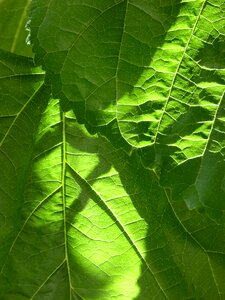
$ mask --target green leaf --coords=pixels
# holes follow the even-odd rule
[[[224,14],[225,6],[223,0],[195,1],[164,0],[160,1],[132,0],[79,1],[33,0],[29,20],[36,62],[46,70],[46,76],[40,67],[36,67],[31,59],[0,50],[0,200],[0,300],[84,300],[106,300],[193,299],[220,300],[225,298],[225,223],[223,199],[225,195],[224,167],[224,77],[225,73],[224,56]],[[8,2],[11,22],[17,9]],[[0,5],[7,5],[6,1],[1,1]]]
[[[0,220],[1,234],[0,243],[1,255],[3,259],[12,238],[15,233],[15,228],[17,225],[21,203],[23,197],[22,193],[27,170],[32,153],[33,143],[33,139],[35,135],[35,127],[39,117],[37,114],[43,108],[45,100],[45,93],[42,87],[43,83],[44,75],[40,68],[35,68],[31,59],[22,57],[0,50],[0,150],[0,163],[2,171],[0,175],[0,199],[1,205]],[[36,106],[36,99],[40,96],[40,103]],[[0,262],[1,266],[4,261],[1,259]],[[16,201],[18,197],[21,201]],[[30,114],[33,118],[31,119]]]
[[[224,19],[225,7],[224,1],[207,1],[203,0],[182,2],[177,0],[165,1],[140,1],[89,1],[85,4],[78,1],[65,2],[34,0],[30,15],[31,37],[36,55],[36,61],[42,64],[52,85],[54,96],[60,98],[66,110],[73,107],[79,122],[85,123],[92,133],[116,119],[123,138],[134,148],[140,148],[140,153],[145,167],[155,170],[163,186],[170,188],[173,199],[183,199],[190,209],[199,209],[208,213],[212,218],[220,221],[224,220],[225,205],[223,200],[225,196],[225,183],[223,173],[224,167],[224,139],[225,125],[224,121],[225,65],[224,47],[225,23]],[[173,178],[178,179],[175,186]]]
[[[0,48],[18,54],[26,56],[32,56],[31,46],[26,44],[26,40],[29,33],[25,30],[25,25],[27,21],[27,10],[30,4],[31,0],[1,0],[0,3]]]
[[[159,185],[154,173],[144,168],[136,152],[129,156],[121,149],[114,146],[103,137],[89,134],[83,126],[77,124],[73,112],[62,112],[57,100],[51,99],[44,111],[35,109],[42,101],[38,93],[33,102],[33,111],[28,104],[11,128],[11,133],[6,136],[1,146],[2,160],[7,170],[11,170],[7,165],[15,165],[16,174],[1,178],[1,197],[4,209],[2,215],[4,221],[1,233],[6,233],[6,228],[11,228],[11,234],[3,235],[1,245],[5,246],[1,253],[0,295],[5,300],[46,299],[64,300],[69,299],[180,299],[191,298],[220,299],[220,294],[225,295],[224,285],[220,278],[224,272],[224,226],[217,226],[206,217],[198,216],[196,222],[192,221],[196,216],[179,207],[175,211],[165,191]],[[35,133],[31,142],[32,150],[28,151],[26,141],[34,131],[27,131],[27,127],[35,128]],[[22,155],[27,157],[27,165],[18,165]],[[9,154],[21,144],[19,153]],[[15,217],[8,205],[11,198]],[[13,179],[17,174],[21,179],[23,184]],[[24,136],[13,134],[19,128]],[[18,175],[19,170],[24,171],[24,176]],[[9,224],[7,220],[14,220],[13,226]],[[5,183],[11,177],[10,186]],[[204,232],[207,226],[207,239]],[[9,198],[2,198],[6,194]]]

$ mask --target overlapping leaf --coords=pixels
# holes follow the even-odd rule
[[[223,211],[224,185],[224,21],[224,1],[127,1],[117,0],[95,1],[55,1],[33,0],[30,19],[36,59],[47,71],[47,82],[52,84],[53,94],[61,100],[51,99],[49,86],[43,85],[43,70],[35,67],[30,59],[0,51],[0,163],[2,171],[0,177],[0,300],[51,299],[57,300],[88,299],[179,299],[223,299],[225,292],[223,279],[225,275],[225,232]],[[8,2],[9,11],[24,11],[27,1],[14,3]],[[90,131],[98,131],[102,135],[91,135],[78,121],[86,124]],[[5,35],[11,42],[11,34],[8,30]],[[23,20],[19,17],[15,24],[22,24]],[[22,35],[18,39],[18,46],[23,39]],[[7,5],[3,0],[0,5]]]
[[[121,149],[115,147],[104,138],[90,135],[83,126],[78,125],[72,112],[64,113],[60,108],[58,100],[50,100],[45,110],[46,103],[38,92],[26,105],[18,115],[5,135],[1,147],[2,166],[11,174],[4,174],[1,179],[1,202],[4,206],[2,213],[2,236],[0,294],[3,300],[44,299],[147,299],[180,299],[191,298],[220,299],[218,294],[224,294],[224,286],[220,280],[220,270],[217,265],[223,251],[222,246],[224,240],[223,227],[217,227],[205,219],[198,218],[198,222],[192,222],[193,215],[184,217],[180,210],[180,219],[174,212],[164,190],[160,188],[153,172],[143,168],[136,152],[129,156]],[[205,230],[206,223],[208,227],[208,239],[200,232]],[[184,226],[185,221],[190,233]],[[222,251],[217,255],[214,251]],[[210,237],[214,238],[213,244]]]
[[[26,175],[26,171],[28,167],[32,151],[35,132],[35,126],[40,116],[35,113],[43,109],[45,98],[45,94],[42,86],[44,77],[40,72],[40,68],[34,68],[32,61],[30,59],[19,57],[0,50],[0,140],[0,159],[1,171],[0,175],[1,187],[0,189],[1,195],[0,199],[1,203],[0,222],[1,226],[1,236],[0,243],[1,253],[5,253],[10,243],[11,239],[14,234],[16,225],[18,221],[22,198],[22,192]],[[39,107],[36,103],[36,97],[40,97]],[[4,254],[1,260],[1,266],[4,261]],[[29,115],[33,113],[33,117],[31,121]],[[21,201],[16,201],[18,197]]]
[[[170,187],[175,198],[182,198],[190,209],[203,208],[214,218],[223,218],[225,207],[222,200],[225,196],[223,171],[224,167],[224,97],[225,61],[224,50],[225,42],[224,1],[207,1],[203,0],[193,1],[153,1],[93,1],[82,3],[78,1],[50,1],[34,0],[31,12],[31,37],[36,55],[36,60],[42,63],[53,86],[54,95],[61,98],[65,107],[73,107],[79,121],[85,123],[91,129],[108,124],[116,119],[123,138],[134,147],[143,148],[140,152],[145,166],[156,170],[163,185]],[[179,178],[175,187],[173,184],[173,177]],[[204,175],[210,171],[210,175]]]

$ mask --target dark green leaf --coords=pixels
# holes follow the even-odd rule
[[[0,3],[0,48],[18,54],[26,56],[32,56],[31,46],[26,44],[26,40],[29,33],[25,30],[25,25],[27,21],[27,10],[31,1],[29,0],[1,0]]]

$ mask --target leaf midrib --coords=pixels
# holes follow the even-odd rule
[[[108,213],[118,227],[121,232],[123,232],[128,242],[132,247],[140,259],[142,261],[143,261],[147,268],[150,272],[154,280],[166,299],[169,299],[163,289],[163,288],[160,283],[157,279],[149,264],[143,256],[140,250],[133,239],[132,238],[125,228],[122,223],[117,217],[104,200],[99,193],[95,190],[93,186],[88,183],[78,172],[74,170],[72,166],[67,162],[67,164],[72,171],[78,176],[87,187],[90,190],[94,193],[104,206],[105,208],[105,212]]]
[[[73,286],[72,284],[70,267],[68,253],[67,228],[67,222],[66,203],[66,170],[67,160],[66,155],[67,157],[66,144],[66,119],[65,112],[61,111],[62,133],[62,175],[61,179],[62,183],[62,196],[63,216],[64,235],[65,253],[65,259],[67,266],[68,275],[69,283],[69,290],[70,300],[72,300],[72,290]]]
[[[198,15],[195,22],[190,34],[190,35],[186,44],[181,58],[179,63],[178,64],[172,80],[171,85],[169,91],[168,97],[167,97],[165,105],[157,126],[156,133],[153,143],[154,145],[157,141],[157,139],[159,132],[160,127],[164,116],[166,112],[167,107],[171,97],[174,86],[174,84],[178,74],[179,74],[179,70],[180,68],[187,51],[189,45],[192,39],[203,11],[205,4],[207,0],[204,0],[201,7]]]

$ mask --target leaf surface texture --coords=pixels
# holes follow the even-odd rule
[[[29,25],[36,65],[32,59],[11,53],[29,55],[26,49],[19,48],[25,35],[16,30],[24,22],[23,17],[28,1],[0,2],[5,11],[15,11],[15,26],[10,25],[4,34],[4,18],[0,26],[0,37],[3,41],[0,52],[0,163],[2,171],[0,177],[0,300],[49,300],[116,299],[120,300],[177,299],[224,299],[225,255],[224,199],[225,195],[224,158],[224,115],[225,41],[224,0],[194,1],[165,0],[159,1],[129,0],[82,1],[32,0]],[[17,38],[12,49],[12,34]]]

